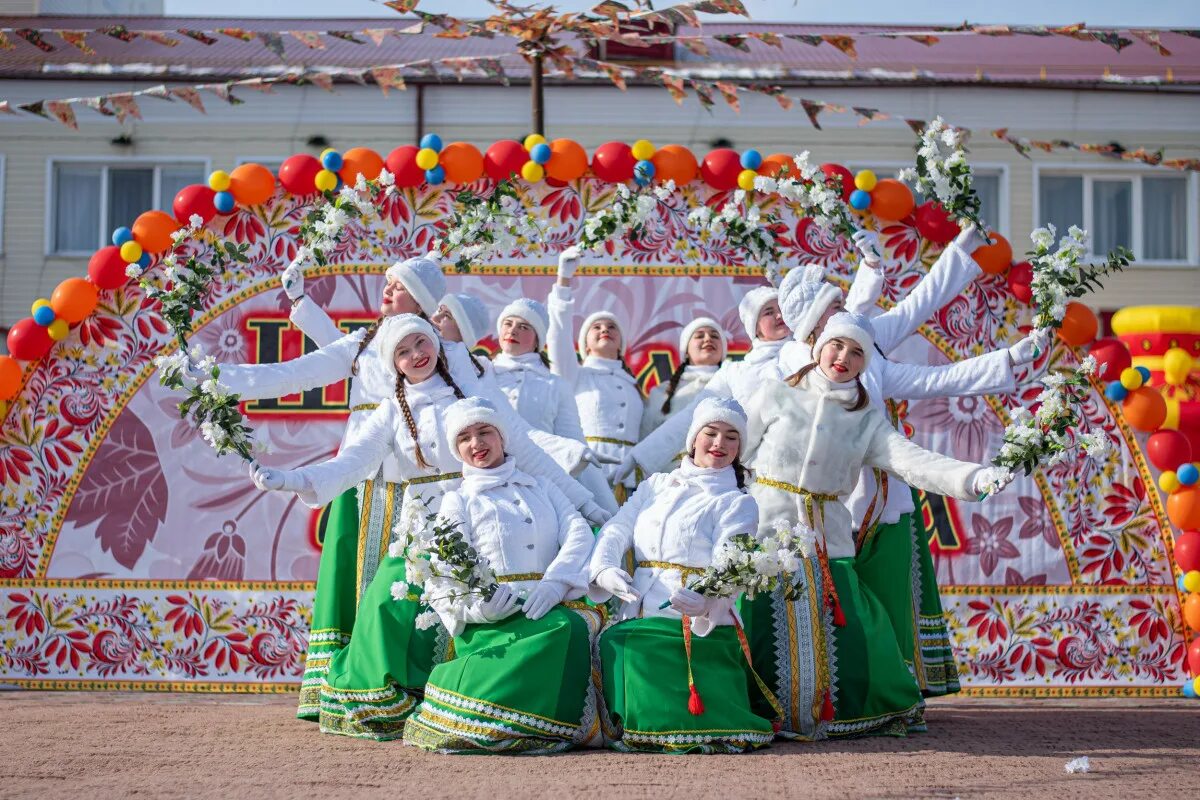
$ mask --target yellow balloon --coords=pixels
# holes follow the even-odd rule
[[[1122,371],[1120,375],[1120,382],[1123,387],[1130,391],[1136,390],[1142,386],[1143,380],[1141,373],[1135,368],[1129,367]]]
[[[1196,676],[1193,682],[1193,688],[1196,694],[1200,696],[1200,676]]]
[[[119,251],[123,260],[129,263],[134,263],[139,261],[143,254],[143,248],[135,241],[131,240],[122,244]]]
[[[1172,470],[1166,470],[1159,477],[1158,483],[1161,490],[1168,494],[1175,492],[1181,485],[1178,479],[1176,472]]]
[[[872,191],[875,187],[877,183],[877,175],[871,170],[862,170],[855,175],[854,182],[856,188],[868,192]]]
[[[38,309],[44,306],[49,306],[50,304],[49,300],[44,298],[40,298],[35,300],[31,308],[31,316],[37,313]]]
[[[757,173],[755,170],[745,169],[739,173],[737,180],[737,185],[742,189],[746,191],[752,191],[754,188],[754,183]]]
[[[69,327],[67,322],[62,319],[57,319],[47,327],[47,332],[50,338],[54,341],[61,341],[66,338],[69,332]]]
[[[220,192],[227,191],[231,184],[231,177],[226,171],[218,170],[211,173],[208,180],[209,188],[215,191]]]
[[[8,401],[0,401],[0,419],[2,419],[6,416],[9,405]]]
[[[544,177],[545,172],[543,167],[535,162],[531,161],[527,161],[523,166],[521,170],[522,177],[527,181],[533,183],[540,182]]]
[[[638,160],[650,160],[653,156],[655,152],[655,147],[649,140],[641,139],[635,142],[631,149],[633,157]]]
[[[338,179],[337,174],[329,170],[323,169],[316,174],[314,181],[315,187],[320,191],[331,191],[336,188]]]
[[[416,165],[423,170],[430,170],[438,166],[439,156],[438,152],[429,148],[424,148],[419,150],[415,158]]]
[[[1186,382],[1189,374],[1193,368],[1193,360],[1186,350],[1179,347],[1175,347],[1168,350],[1163,359],[1163,370],[1167,384],[1178,386]]]
[[[530,134],[524,139],[523,144],[524,148],[528,151],[538,144],[546,143],[547,141],[544,136],[534,133],[535,134]]]
[[[1192,570],[1184,574],[1183,581],[1184,588],[1189,592],[1200,592],[1200,571]]]

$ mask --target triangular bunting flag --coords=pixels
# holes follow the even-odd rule
[[[756,39],[766,45],[778,48],[782,48],[782,42],[778,34],[767,32],[749,32],[746,36]]]
[[[726,82],[716,81],[713,85],[716,90],[720,93],[725,101],[735,112],[740,114],[740,99],[738,95],[738,86]]]
[[[1133,44],[1133,40],[1121,36],[1115,32],[1110,32],[1095,31],[1088,33],[1092,38],[1109,46],[1119,53],[1125,47]]]
[[[265,94],[269,94],[273,93],[274,80],[260,77],[257,77],[252,79],[237,81],[235,85],[241,86],[261,92]]]
[[[17,112],[13,109],[10,101],[0,101],[0,113],[12,115],[17,115]]]
[[[697,56],[704,57],[708,56],[710,52],[708,44],[698,37],[680,37],[677,42]]]
[[[903,37],[929,47],[933,46],[941,41],[939,37],[934,35],[922,35],[914,34]]]
[[[1162,45],[1159,32],[1152,30],[1130,30],[1130,33],[1135,37],[1152,48],[1159,56],[1168,57],[1172,55],[1171,51]]]
[[[909,128],[918,136],[923,135],[928,123],[924,120],[906,118],[904,121]]]
[[[686,94],[683,79],[672,75],[662,74],[661,79],[663,84],[677,104],[681,106]]]
[[[340,31],[326,31],[325,33],[330,36],[351,43],[361,45],[366,43],[355,36],[353,31],[342,30]]]
[[[104,116],[111,117],[115,116],[115,112],[107,106],[108,100],[105,96],[96,96],[83,99],[84,104],[89,108]]]
[[[173,100],[168,89],[165,85],[159,85],[142,91],[141,94],[148,96],[173,102]]]
[[[824,40],[822,36],[813,34],[785,34],[785,38],[804,43],[813,46],[818,46],[823,43]]]
[[[140,110],[132,94],[128,93],[117,94],[109,95],[108,98],[114,108],[118,121],[123,123],[127,117],[131,116],[138,120],[142,119]]]
[[[232,105],[239,105],[245,102],[233,95],[231,84],[204,84],[200,88],[210,91],[221,99]]]
[[[750,53],[750,48],[746,41],[746,37],[739,35],[715,35],[713,38],[721,43],[740,51]]]
[[[128,30],[124,25],[114,25],[105,28],[99,29],[99,32],[127,43],[133,41],[137,36],[137,34]]]
[[[15,45],[10,41],[6,33],[2,30],[0,30],[0,49],[5,50],[9,50],[14,49]]]
[[[616,87],[622,91],[626,91],[627,85],[622,68],[613,64],[602,62],[595,62],[598,67],[606,73],[610,80]]]
[[[45,41],[42,32],[38,30],[25,28],[14,30],[14,33],[44,53],[48,53],[55,52],[56,48]]]
[[[860,116],[859,125],[861,126],[877,120],[885,120],[891,118],[888,114],[872,108],[862,107],[853,107],[853,111]]]
[[[313,84],[328,92],[334,92],[333,81],[332,76],[324,72],[312,71],[304,74],[304,78]]]
[[[141,31],[140,35],[144,38],[166,47],[175,47],[181,44],[179,40],[164,33],[156,31]]]
[[[695,92],[698,100],[705,109],[710,111],[715,104],[712,87],[702,82],[691,80],[690,85]]]
[[[282,37],[279,33],[269,32],[259,32],[256,37],[262,42],[265,47],[280,59],[284,58],[285,51]]]
[[[410,13],[416,8],[421,0],[388,0],[382,4],[400,13]]]
[[[47,118],[49,118],[44,106],[45,106],[45,100],[39,100],[34,102],[26,104],[21,104],[17,106],[19,109]]]
[[[394,33],[394,29],[388,28],[367,28],[360,32],[373,42],[377,47],[382,45],[383,41],[390,35]]]
[[[324,49],[325,45],[322,41],[320,33],[316,31],[298,30],[293,30],[288,33],[311,49]]]
[[[85,41],[89,31],[58,30],[54,31],[65,41],[79,50],[86,55],[95,55],[96,51]]]
[[[246,42],[254,41],[255,33],[236,27],[224,27],[222,28],[217,28],[216,32],[220,34]]]
[[[210,46],[216,43],[217,39],[200,30],[188,29],[177,29],[177,32],[202,44]]]
[[[203,104],[202,99],[199,93],[195,88],[189,87],[179,87],[171,89],[171,93],[175,96],[183,100],[196,110],[203,114],[206,110]]]
[[[852,36],[827,34],[821,36],[822,40],[828,43],[852,59],[857,59],[857,54],[855,45],[856,41]]]
[[[52,117],[64,125],[74,130],[79,130],[74,112],[70,104],[62,101],[48,101],[45,105],[46,109]]]
[[[813,127],[818,130],[822,129],[818,118],[820,113],[825,110],[825,104],[821,102],[801,98],[800,102]]]
[[[499,79],[503,86],[509,86],[510,82],[502,63],[499,58],[481,58],[476,61],[477,66],[487,78]]]

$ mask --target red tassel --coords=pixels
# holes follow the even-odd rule
[[[691,714],[699,716],[705,712],[705,708],[702,700],[694,684],[689,684],[689,692],[688,709]]]
[[[833,622],[835,626],[842,627],[846,625],[846,619],[841,606],[840,601],[836,593],[831,595],[833,604]]]
[[[772,721],[772,729],[774,733],[779,733],[782,728],[782,723],[780,719],[776,719]]]
[[[821,720],[826,722],[834,720],[835,712],[832,701],[831,692],[827,689],[825,693],[821,716]]]

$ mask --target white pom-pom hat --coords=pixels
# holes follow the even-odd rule
[[[468,397],[457,401],[447,407],[443,414],[443,423],[446,429],[446,436],[454,457],[461,461],[456,442],[458,435],[465,429],[476,424],[485,423],[496,428],[504,442],[508,440],[508,432],[495,406],[487,399],[480,397]]]
[[[687,357],[688,344],[696,331],[702,328],[712,328],[717,332],[720,344],[720,357],[724,359],[727,349],[727,334],[716,320],[708,317],[699,317],[692,321],[681,330],[679,342],[679,355],[680,361]]]
[[[698,403],[692,414],[692,419],[685,442],[684,452],[691,452],[697,435],[705,426],[715,422],[723,422],[734,428],[739,434],[743,447],[747,436],[748,420],[747,415],[740,404],[731,398],[715,397],[706,397]]]
[[[415,314],[400,314],[385,319],[379,328],[375,337],[375,345],[387,371],[393,379],[399,377],[395,365],[395,350],[404,338],[415,333],[422,333],[428,336],[440,350],[441,341],[434,326],[427,320]]]
[[[857,342],[863,350],[864,358],[863,371],[865,371],[871,360],[874,349],[874,330],[870,319],[860,314],[851,312],[839,312],[831,317],[815,343],[812,352],[814,361],[819,362],[821,348],[832,339],[847,339]]]
[[[624,327],[620,319],[613,312],[602,310],[590,314],[583,322],[578,335],[577,344],[580,355],[586,357],[587,353],[587,334],[592,325],[601,320],[610,320],[616,327],[620,337],[620,350],[624,352],[627,342]]]
[[[537,338],[537,350],[545,345],[549,324],[549,315],[545,305],[535,300],[523,297],[513,301],[504,308],[497,319],[497,334],[502,336],[501,325],[504,320],[510,317],[516,317],[525,321],[534,328]]]
[[[763,307],[772,300],[776,299],[780,296],[778,290],[769,286],[761,286],[750,290],[741,300],[738,305],[738,315],[752,343],[757,340],[757,323]]]
[[[441,298],[440,304],[448,309],[458,326],[459,330],[462,335],[463,343],[468,349],[473,347],[485,336],[489,326],[489,319],[486,305],[475,296],[463,293],[449,293]]]
[[[431,316],[437,312],[440,299],[446,294],[446,280],[439,262],[428,254],[427,256],[417,257],[394,263],[386,272],[387,279],[399,281],[413,298],[426,316]]]
[[[844,294],[840,288],[825,280],[823,267],[819,265],[808,265],[790,270],[780,287],[781,309],[785,322],[792,331],[796,341],[806,341],[829,306],[843,298]]]

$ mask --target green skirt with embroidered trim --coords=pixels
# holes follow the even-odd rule
[[[424,700],[404,728],[404,743],[437,752],[463,754],[546,754],[560,752],[580,745],[598,734],[597,699],[592,643],[603,622],[600,610],[573,602],[570,608],[560,604],[539,620],[531,620],[519,612],[496,623],[467,625],[463,633],[454,639],[453,658],[434,667],[425,689]]]
[[[704,637],[692,636],[691,671],[705,710],[700,716],[689,713],[688,666],[680,618],[651,617],[618,622],[602,633],[599,646],[606,712],[603,718],[607,746],[619,751],[665,753],[742,753],[768,745],[775,736],[770,719],[756,715],[751,707],[751,689],[754,685],[734,627],[721,625]]]

